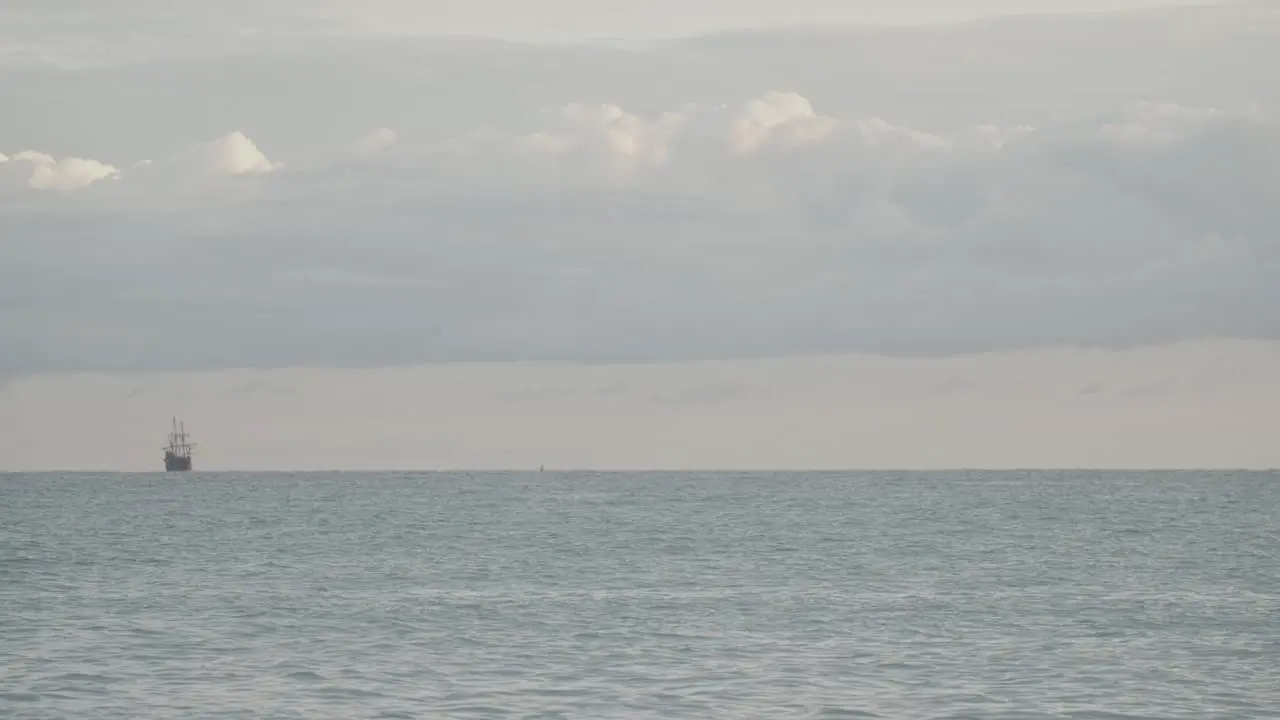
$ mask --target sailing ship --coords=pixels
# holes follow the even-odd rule
[[[177,421],[175,416],[173,420],[173,426],[168,438],[168,444],[164,449],[164,455],[165,471],[172,472],[190,471],[192,467],[192,461],[191,452],[194,445],[188,441],[189,436],[185,429],[185,425]]]

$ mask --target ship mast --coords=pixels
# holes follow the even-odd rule
[[[175,455],[183,457],[189,456],[192,445],[186,441],[189,437],[185,430],[185,422],[179,423],[174,416],[172,420],[172,428],[169,438],[169,446],[167,449]]]

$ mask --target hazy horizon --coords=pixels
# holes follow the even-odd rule
[[[1115,352],[1059,349],[932,359],[909,359],[856,355],[805,358],[638,364],[516,363],[449,363],[387,369],[298,369],[36,376],[11,382],[0,391],[0,456],[4,470],[155,470],[171,415],[181,418],[194,437],[196,470],[496,470],[501,469],[688,470],[1067,469],[1272,469],[1280,466],[1273,429],[1280,426],[1280,342],[1214,341]]]

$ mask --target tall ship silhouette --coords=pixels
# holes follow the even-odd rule
[[[172,472],[190,471],[192,467],[192,450],[195,445],[189,442],[189,436],[185,429],[185,425],[177,421],[175,416],[173,420],[173,426],[168,438],[168,444],[164,449],[164,455],[165,471]]]

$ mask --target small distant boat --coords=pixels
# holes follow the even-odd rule
[[[189,436],[185,430],[185,425],[177,421],[175,416],[172,430],[168,437],[168,444],[164,449],[164,455],[165,471],[170,472],[183,472],[192,470],[192,450],[195,445],[189,442]]]

